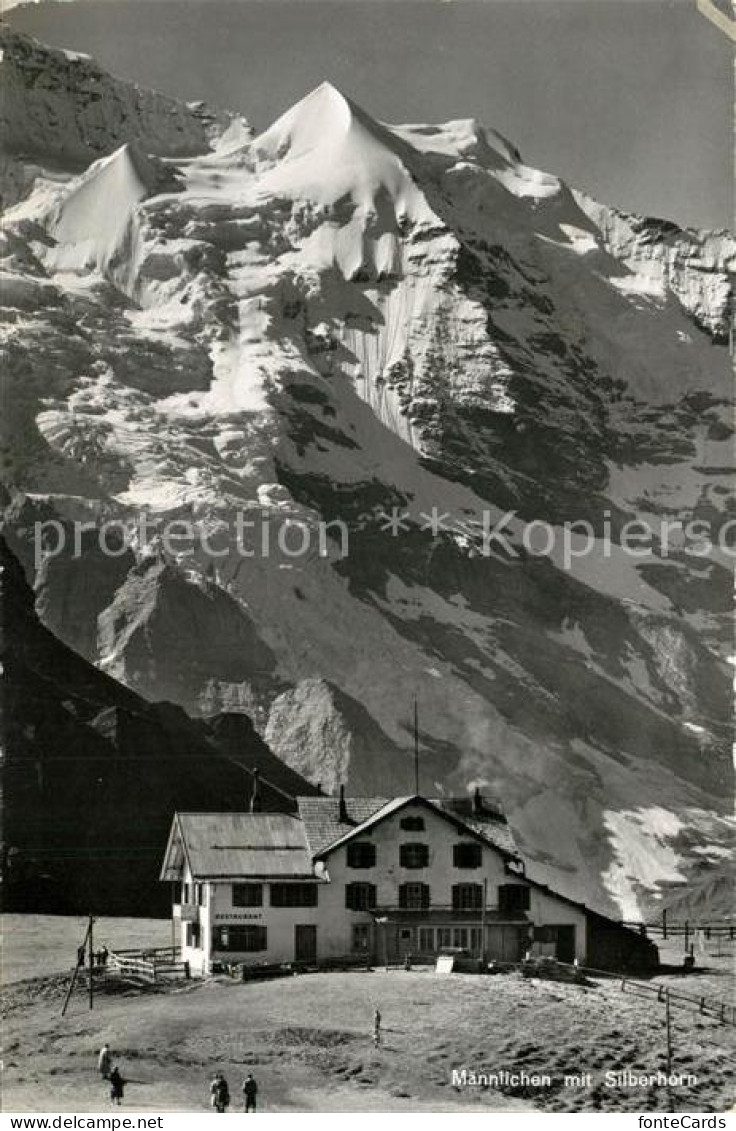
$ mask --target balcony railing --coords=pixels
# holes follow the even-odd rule
[[[373,915],[415,915],[420,916],[429,913],[436,915],[442,915],[464,917],[474,917],[479,919],[483,913],[482,907],[462,908],[447,904],[438,904],[434,902],[424,907],[403,907],[398,904],[386,905],[382,904],[375,908],[370,909]],[[498,908],[486,906],[486,914],[497,913]]]

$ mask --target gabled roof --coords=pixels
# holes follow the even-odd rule
[[[419,801],[419,797],[404,797],[393,799],[387,802],[374,812],[365,820],[359,824],[348,828],[337,840],[327,846],[320,854],[322,856],[337,849],[347,842],[370,830],[387,817],[403,808],[412,801]]]
[[[469,816],[460,816],[457,809],[465,799],[428,799],[418,795],[390,799],[345,797],[344,801],[348,820],[340,819],[340,799],[333,797],[310,797],[297,799],[300,814],[304,820],[307,838],[314,857],[322,857],[372,828],[378,823],[412,803],[428,808],[452,824],[460,833],[472,836],[494,848],[507,858],[517,858],[512,835],[503,815],[493,810],[474,812],[472,799],[468,799]]]
[[[339,799],[331,796],[298,796],[297,801],[299,814],[303,820],[308,844],[313,856],[319,856],[323,850],[341,838],[347,832],[366,821],[375,813],[389,803],[389,799],[384,797],[345,797],[348,821],[341,821]]]
[[[219,878],[289,878],[314,879],[314,870],[303,823],[298,817],[272,813],[176,813],[174,820],[160,878],[164,880],[180,878],[184,862],[188,863],[193,878],[200,880]]]
[[[476,809],[472,797],[462,798],[432,798],[433,803],[442,810],[458,818],[473,832],[482,837],[506,855],[518,858],[518,852],[512,830],[504,814],[498,809],[492,807],[484,802],[480,809]]]

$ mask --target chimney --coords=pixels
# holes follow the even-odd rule
[[[482,795],[479,788],[476,785],[473,796],[473,812],[476,816],[482,814],[484,810],[484,804]]]
[[[339,793],[339,818],[341,822],[346,822],[349,820],[348,815],[345,797],[345,789],[344,784],[341,783]]]
[[[262,807],[260,792],[260,772],[258,768],[252,769],[252,792],[250,800],[249,809],[251,813],[256,813],[261,811]]]

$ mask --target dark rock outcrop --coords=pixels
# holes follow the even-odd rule
[[[261,770],[261,798],[265,809],[290,810],[294,793],[314,793],[312,785],[280,763],[243,716],[234,729],[228,720],[192,721],[178,705],[147,702],[94,667],[51,634],[37,619],[33,598],[18,561],[0,539],[2,571],[2,706],[6,751],[2,772],[2,848],[5,909],[145,915],[165,912],[171,898],[157,877],[174,810],[238,810],[247,806],[252,788],[252,768]]]

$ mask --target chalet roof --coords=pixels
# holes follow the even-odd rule
[[[297,800],[299,814],[303,820],[308,844],[313,856],[317,856],[328,847],[365,822],[389,803],[389,799],[382,797],[345,797],[345,803],[348,820],[343,822],[340,817],[340,804],[338,796],[299,796]]]
[[[313,856],[318,856],[361,833],[413,801],[427,805],[444,815],[458,828],[464,827],[473,835],[485,841],[505,855],[517,858],[517,852],[511,831],[505,817],[498,810],[486,808],[476,811],[472,798],[451,798],[427,799],[418,795],[389,799],[374,797],[344,797],[347,821],[340,818],[340,800],[336,797],[299,797],[297,801],[300,815],[304,822],[308,842]]]
[[[504,853],[517,858],[518,852],[512,831],[505,816],[499,809],[491,807],[485,802],[478,812],[471,797],[432,798],[437,807],[460,819],[472,831],[483,837]]]
[[[232,878],[314,878],[314,869],[303,822],[297,817],[282,813],[176,813],[160,879],[176,879],[180,877],[182,865],[186,860],[195,879]]]

